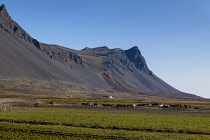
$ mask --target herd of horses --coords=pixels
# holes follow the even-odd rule
[[[167,108],[174,108],[174,109],[176,108],[181,109],[192,108],[192,105],[187,105],[177,104],[173,104],[169,105],[165,104],[154,103],[150,104],[149,103],[135,104],[105,104],[89,103],[83,103],[80,105],[85,106],[96,106],[94,107],[100,106],[105,107],[120,108],[133,108],[148,107],[152,107]],[[199,108],[194,108],[197,109]]]
[[[133,104],[106,104],[90,103],[82,103],[79,105],[89,107],[102,107],[117,108],[134,108],[149,107],[164,108],[179,109],[199,109],[199,107],[195,107],[191,105],[175,104],[164,104],[156,103],[152,103],[148,104],[150,103]],[[49,102],[48,104],[50,105],[54,105],[53,102]]]

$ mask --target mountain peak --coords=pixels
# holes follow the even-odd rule
[[[136,46],[133,47],[127,50],[125,50],[125,53],[130,61],[133,63],[134,63],[135,67],[144,73],[148,75],[153,75],[153,74],[149,69],[144,58],[141,53],[138,47]]]
[[[0,7],[0,11],[4,10],[5,9],[6,9],[5,5],[3,3]]]
[[[0,7],[0,17],[2,18],[10,16],[9,15],[4,4],[3,3]]]
[[[126,51],[126,52],[132,54],[132,55],[136,60],[136,57],[138,57],[142,55],[138,47],[139,46],[135,46],[127,50]]]
[[[81,50],[90,50],[92,48],[86,47]]]
[[[3,3],[0,7],[0,17],[1,23],[8,26],[9,25],[11,25],[12,21],[12,20],[9,14],[6,9],[5,5]]]
[[[129,48],[132,49],[139,49],[138,46],[133,46],[135,47]]]
[[[134,46],[129,49],[130,50],[139,50],[138,46]]]
[[[0,16],[1,18],[10,17],[8,12],[7,11],[6,7],[3,3],[0,7]]]
[[[35,41],[29,34],[18,25],[19,24],[15,22],[11,17],[6,9],[5,5],[3,3],[0,7],[0,27],[7,32],[11,34],[13,34],[19,38],[24,39],[26,41],[28,41],[34,43]]]
[[[94,48],[95,49],[110,49],[106,46],[102,46]]]

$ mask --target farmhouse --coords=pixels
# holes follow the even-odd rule
[[[103,98],[113,98],[113,96],[103,96]]]

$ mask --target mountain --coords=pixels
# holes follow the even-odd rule
[[[145,94],[145,93],[159,96],[160,93],[162,96],[171,95],[180,96],[188,98],[200,98],[190,94],[185,94],[174,88],[156,76],[148,67],[145,60],[137,46],[127,50],[123,50],[118,48],[114,49],[110,49],[106,46],[94,48],[85,48],[81,50],[75,50],[56,45],[46,44],[40,42],[33,38],[14,21],[12,19],[8,13],[4,4],[0,8],[0,79],[24,81],[22,80],[37,81],[58,82],[73,83],[79,85],[83,85],[92,87],[98,89],[113,91],[141,94]]]
[[[2,78],[24,80],[45,80],[49,81],[53,80],[68,81],[72,81],[80,83],[86,84],[100,88],[109,88],[109,86],[101,76],[100,74],[96,72],[85,63],[83,63],[81,58],[77,55],[69,51],[43,44],[34,39],[15,22],[11,18],[7,12],[3,4],[0,9],[0,16],[1,20],[0,27],[1,25],[0,34],[0,77]]]

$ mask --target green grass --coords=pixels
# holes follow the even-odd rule
[[[159,139],[210,139],[210,112],[200,113],[183,112],[179,111],[146,109],[125,109],[103,108],[67,107],[18,107],[7,109],[12,111],[0,112],[0,139],[15,139],[13,138],[22,139]]]

